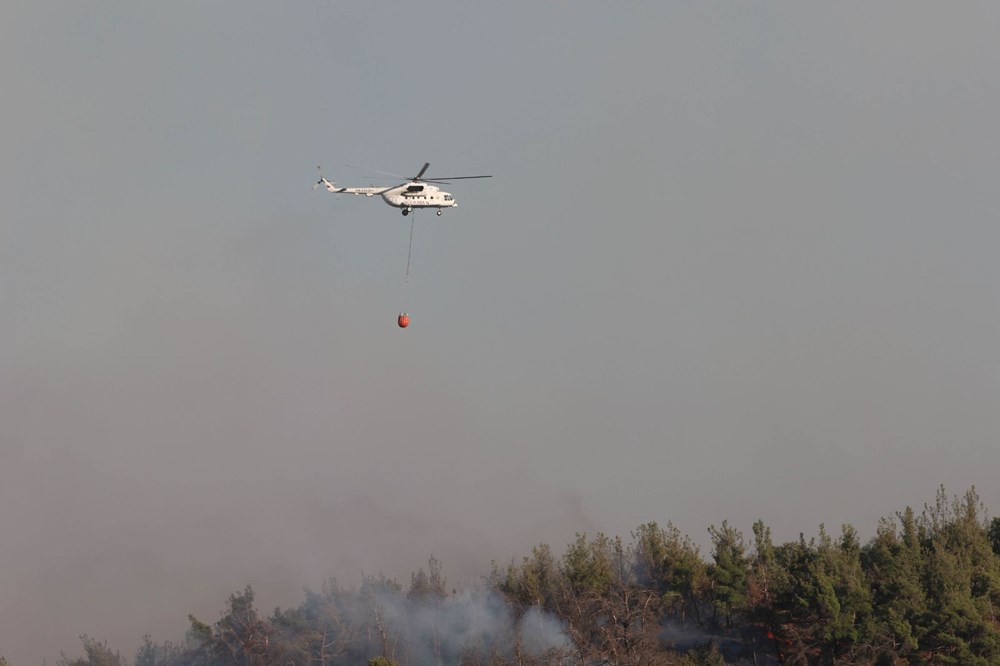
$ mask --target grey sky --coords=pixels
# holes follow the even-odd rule
[[[252,583],[263,608],[293,604],[330,574],[350,584],[379,569],[404,580],[433,553],[453,583],[466,583],[543,539],[559,548],[577,531],[626,534],[640,522],[671,520],[697,540],[725,518],[744,531],[762,517],[781,541],[850,520],[869,538],[880,515],[976,484],[987,506],[1000,510],[999,228],[1000,8],[994,3],[769,3],[384,3],[16,2],[0,8],[0,79],[3,85],[0,260],[0,651],[17,666],[79,652],[78,633],[91,633],[131,657],[144,631],[159,641],[182,637],[189,611],[213,622],[230,592]],[[494,173],[495,179],[450,186],[462,205],[440,217],[417,215],[411,284],[403,287],[408,221],[380,202],[309,191],[318,162],[340,183],[368,184],[344,162],[410,174],[426,160],[434,173]],[[404,305],[414,322],[404,333],[393,322]]]

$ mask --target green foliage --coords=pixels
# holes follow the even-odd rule
[[[185,652],[180,646],[176,646],[169,642],[159,645],[152,642],[151,638],[148,634],[143,637],[143,641],[139,648],[134,662],[136,666],[183,666],[188,663]]]
[[[853,526],[843,525],[841,538],[835,545],[821,542],[817,564],[817,575],[825,578],[824,590],[826,595],[823,614],[825,625],[821,634],[831,655],[851,654],[856,646],[866,643],[873,635],[871,592],[860,559],[861,547]]]
[[[713,601],[715,605],[724,615],[727,627],[731,627],[734,614],[743,610],[747,603],[748,581],[748,563],[745,554],[745,546],[742,533],[728,525],[728,521],[723,521],[721,528],[711,526],[708,531],[712,539],[714,564],[709,570],[709,577],[712,582]]]
[[[367,576],[363,577],[360,593],[363,596],[377,596],[381,594],[385,594],[391,596],[398,594],[402,591],[402,584],[393,578],[389,578],[380,573],[377,577],[373,576]]]
[[[707,566],[701,556],[697,546],[671,523],[663,530],[654,522],[641,525],[632,535],[633,542],[632,551],[637,581],[642,585],[649,587],[662,596],[666,612],[682,621],[692,617],[697,621],[700,617],[701,602],[707,593],[710,584]]]
[[[681,666],[725,666],[726,662],[724,658],[714,643],[707,643],[696,646],[692,649],[677,662]]]
[[[989,524],[988,535],[994,554],[1000,554],[1000,517],[994,517]]]
[[[495,564],[491,580],[491,586],[500,591],[511,601],[524,608],[534,605],[550,610],[554,608],[561,583],[560,572],[550,548],[546,543],[532,548],[531,555],[523,558],[521,565],[511,564],[501,573]]]
[[[282,663],[317,663],[321,665],[333,662],[347,653],[349,646],[356,641],[356,633],[352,617],[354,594],[341,588],[333,578],[323,584],[319,593],[306,589],[306,599],[298,608],[285,610],[276,609],[269,621],[271,632],[270,657],[275,658],[280,655]]]
[[[127,666],[127,663],[118,651],[113,651],[106,644],[86,635],[81,635],[80,639],[83,644],[86,658],[69,659],[64,653],[57,662],[57,666]]]
[[[1000,643],[994,609],[1000,597],[1000,564],[992,547],[982,505],[973,486],[962,498],[955,497],[949,502],[942,486],[933,506],[926,506],[920,521],[924,536],[923,549],[925,561],[923,583],[928,599],[929,612],[924,620],[919,643],[920,649],[941,663],[968,664],[987,664],[1000,662]]]
[[[261,616],[251,587],[230,596],[220,618],[212,625],[189,615],[190,627],[183,645],[156,644],[146,635],[136,655],[135,666],[258,666],[367,664],[381,666],[414,666],[425,663],[480,665],[580,663],[656,666],[674,664],[718,666],[727,662],[713,644],[704,643],[679,654],[665,646],[664,626],[675,627],[677,637],[705,636],[724,631],[726,652],[743,650],[740,663],[838,664],[1000,664],[1000,520],[988,520],[974,487],[959,497],[949,497],[942,488],[918,516],[910,507],[881,521],[874,537],[864,545],[853,527],[845,524],[835,538],[821,524],[817,537],[776,544],[763,521],[754,522],[752,545],[729,522],[710,527],[711,557],[706,563],[693,542],[668,522],[665,529],[652,522],[638,526],[627,543],[616,537],[578,535],[559,558],[543,543],[504,568],[494,565],[488,581],[493,592],[479,591],[479,607],[469,595],[449,595],[439,562],[433,557],[411,577],[408,589],[384,575],[363,577],[360,589],[344,589],[331,579],[317,592],[307,590],[303,604]],[[126,666],[125,660],[103,643],[83,635],[84,657],[71,659],[63,655],[56,666]],[[532,631],[559,635],[550,654],[531,653]]]
[[[428,574],[421,568],[411,576],[411,584],[407,596],[412,599],[424,599],[433,598],[442,599],[446,597],[445,580],[442,575],[440,562],[431,555],[428,562]]]
[[[882,519],[876,536],[863,551],[862,558],[872,596],[873,612],[881,639],[877,651],[908,658],[916,653],[923,630],[922,623],[928,612],[927,600],[922,581],[925,565],[913,511],[908,507],[904,512],[896,515],[901,531],[892,520]]]
[[[818,539],[807,542],[801,535],[798,542],[785,544],[775,549],[775,561],[780,573],[773,577],[771,588],[772,603],[764,614],[770,622],[768,627],[787,656],[804,661],[851,661],[858,653],[869,652],[876,628],[873,622],[870,589],[860,558],[861,549],[854,529],[849,525],[843,526],[841,538],[834,542],[821,524]]]
[[[585,534],[578,533],[574,542],[569,545],[562,559],[561,568],[562,574],[573,591],[578,594],[591,593],[600,594],[609,590],[613,577],[611,543],[605,535],[598,533],[594,540],[588,541]]]
[[[747,584],[747,609],[752,622],[773,633],[780,621],[775,602],[778,594],[789,587],[788,572],[778,561],[776,548],[772,540],[771,531],[761,519],[753,523],[754,543],[754,554],[748,559],[749,569]]]

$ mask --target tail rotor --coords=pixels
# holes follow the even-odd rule
[[[336,187],[334,183],[325,178],[322,171],[322,167],[318,165],[317,167],[319,174],[319,179],[312,187],[313,191],[314,190],[321,186],[325,186],[329,192],[336,192]]]

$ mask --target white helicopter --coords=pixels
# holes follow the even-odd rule
[[[456,177],[422,178],[429,167],[429,163],[425,163],[416,176],[411,178],[386,172],[371,170],[377,173],[403,179],[403,184],[389,186],[341,187],[323,177],[322,168],[318,167],[321,179],[313,186],[313,190],[323,184],[328,192],[370,196],[379,195],[389,205],[401,209],[402,215],[406,216],[416,208],[436,208],[438,217],[442,214],[442,208],[456,207],[458,204],[450,193],[441,191],[439,187],[431,183],[448,184],[452,180],[489,178],[493,175],[460,176]]]

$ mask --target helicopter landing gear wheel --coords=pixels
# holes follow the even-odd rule
[[[401,210],[401,212],[403,216],[407,216],[409,214],[409,210],[405,208]]]
[[[436,214],[438,215],[436,216],[441,216],[442,214],[442,210],[440,209],[438,209]]]

